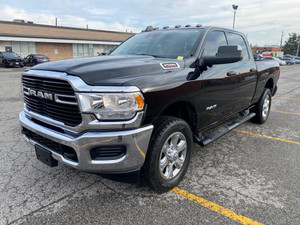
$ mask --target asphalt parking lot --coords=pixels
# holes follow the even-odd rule
[[[159,195],[144,187],[137,186],[137,175],[107,176],[101,176],[78,171],[62,164],[54,168],[50,168],[36,160],[33,148],[27,145],[20,132],[18,114],[22,110],[23,104],[20,88],[20,75],[24,68],[18,68],[10,69],[0,68],[0,153],[0,224],[187,224],[300,224],[300,78],[300,65],[282,67],[279,83],[279,90],[272,103],[272,111],[268,120],[263,126],[247,122],[204,148],[194,145],[193,155],[189,169],[185,178],[178,187],[167,193]]]

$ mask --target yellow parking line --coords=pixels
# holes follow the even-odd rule
[[[300,142],[289,140],[284,139],[275,137],[273,137],[265,135],[258,134],[250,132],[240,130],[234,129],[232,130],[239,133],[241,133],[248,134],[253,136],[262,137],[264,138],[271,139],[284,142],[289,143],[300,145]]]
[[[300,99],[291,98],[279,97],[273,97],[276,99],[290,100],[293,101],[300,101]]]
[[[271,110],[271,112],[276,112],[285,114],[296,115],[300,115],[300,113],[289,112],[277,110]]]
[[[209,201],[190,193],[177,187],[176,187],[171,190],[171,191],[176,194],[180,196],[196,203],[211,210],[223,215],[235,221],[245,225],[262,225],[262,223],[260,223],[251,219],[236,213],[228,209]]]

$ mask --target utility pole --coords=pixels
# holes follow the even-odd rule
[[[280,52],[282,49],[282,44],[283,36],[284,32],[282,31],[280,45]]]
[[[299,56],[299,52],[300,38],[300,34],[298,37],[298,43],[296,56]]]
[[[57,18],[55,18],[55,26],[57,26]]]
[[[237,12],[238,6],[239,5],[232,5],[234,12],[233,25],[233,29],[234,31],[235,24],[236,10]]]

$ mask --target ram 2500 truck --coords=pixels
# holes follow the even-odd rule
[[[19,116],[23,134],[28,141],[34,145],[37,158],[49,166],[58,166],[58,161],[81,170],[98,173],[123,173],[141,170],[141,180],[158,192],[166,191],[178,184],[186,173],[189,163],[194,142],[204,146],[249,119],[261,124],[267,120],[270,110],[272,97],[276,92],[280,69],[277,61],[265,61],[255,62],[249,45],[244,35],[236,31],[214,27],[191,26],[159,29],[153,29],[149,26],[145,31],[130,38],[119,46],[108,56],[74,59],[53,62],[35,66],[22,74],[22,86],[24,101],[24,109]]]

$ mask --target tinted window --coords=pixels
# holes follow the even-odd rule
[[[230,45],[240,45],[242,48],[242,52],[243,60],[249,60],[249,56],[247,48],[245,41],[241,35],[231,33],[227,33],[227,38],[229,46]]]
[[[202,29],[180,29],[176,30],[160,30],[148,32],[141,33],[134,36],[126,41],[112,52],[111,55],[153,55],[158,57],[169,58],[176,58],[180,57],[189,58],[193,52],[197,43],[202,32]]]
[[[46,58],[46,56],[42,55],[34,55],[35,58]]]
[[[218,31],[213,31],[209,33],[206,38],[204,48],[205,48],[204,53],[205,56],[216,56],[217,51],[218,53],[218,48],[221,46],[226,46],[227,44],[226,38],[224,32]]]

